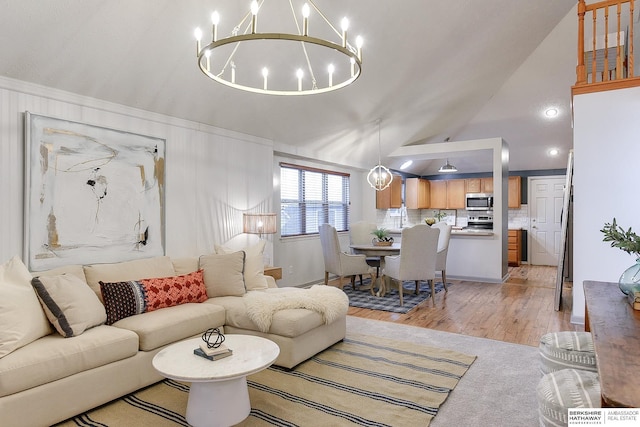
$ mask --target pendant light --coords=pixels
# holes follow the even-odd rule
[[[391,183],[393,179],[393,175],[391,173],[388,168],[387,168],[381,164],[381,152],[380,123],[380,119],[377,120],[378,128],[379,156],[379,160],[378,165],[374,166],[369,172],[367,176],[367,180],[371,187],[377,191],[381,191],[387,188]]]
[[[443,173],[450,173],[457,172],[458,170],[454,165],[450,164],[448,158],[446,161],[446,164],[440,167],[438,171],[438,172]]]

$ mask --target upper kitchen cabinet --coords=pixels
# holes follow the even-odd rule
[[[508,208],[521,208],[521,176],[510,176],[508,180]]]
[[[492,176],[487,178],[469,178],[465,180],[466,189],[466,193],[493,193],[493,180]]]
[[[393,179],[389,187],[381,191],[376,191],[376,208],[379,209],[400,208],[402,205],[402,176],[398,175],[393,175]]]
[[[425,209],[430,208],[430,182],[427,180],[419,178],[407,178],[405,181],[405,205],[407,209]]]
[[[431,199],[429,207],[435,209],[465,209],[465,204],[466,184],[464,179],[455,179],[453,180],[438,180],[430,181],[430,195]]]
[[[447,180],[447,209],[465,209],[465,197],[466,193],[465,180],[463,179],[455,179],[451,180]]]

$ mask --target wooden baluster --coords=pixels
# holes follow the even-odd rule
[[[627,52],[629,56],[627,59],[627,79],[635,76],[633,69],[633,4],[636,0],[632,0],[629,3],[629,37],[626,38],[629,44],[629,48]]]
[[[623,74],[622,57],[623,59],[622,50],[620,36],[621,26],[621,22],[622,4],[618,2],[617,9],[617,47],[616,62],[615,79],[617,80],[623,78]]]
[[[593,9],[592,14],[592,53],[591,58],[592,56],[591,64],[592,72],[591,70],[592,78],[592,83],[595,83],[597,80],[596,76],[597,76],[596,50],[596,36],[597,32],[596,29],[597,13],[597,9]]]
[[[576,68],[576,85],[583,85],[587,83],[586,74],[586,70],[584,56],[584,17],[586,9],[585,0],[579,0],[578,5],[578,64]]]
[[[609,64],[608,57],[608,31],[609,33],[608,24],[609,10],[609,6],[605,6],[604,9],[605,24],[604,37],[604,49],[603,72],[603,76],[602,81],[606,81],[610,80]]]

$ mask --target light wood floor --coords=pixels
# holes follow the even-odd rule
[[[505,283],[485,283],[468,281],[448,280],[452,285],[446,293],[443,291],[436,294],[435,303],[429,298],[407,314],[401,314],[351,307],[348,312],[349,315],[422,327],[449,332],[538,347],[540,337],[547,332],[570,330],[584,330],[582,326],[571,325],[570,321],[572,302],[571,283],[565,283],[562,299],[562,311],[554,311],[554,298],[557,269],[555,267],[523,265],[519,267],[509,267],[510,277]]]

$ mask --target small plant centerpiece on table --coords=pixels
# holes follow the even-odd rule
[[[389,236],[389,231],[385,228],[381,227],[372,231],[372,233],[375,237],[371,240],[374,246],[391,246],[394,240],[393,237]]]
[[[424,219],[425,223],[430,226],[441,220],[447,216],[446,212],[438,211],[439,212],[435,213],[433,217],[428,217]]]
[[[625,271],[621,276],[619,280],[619,287],[623,293],[628,294],[632,288],[640,291],[640,236],[633,232],[631,226],[627,231],[618,225],[614,217],[612,223],[605,223],[604,227],[600,230],[604,235],[603,241],[610,242],[611,246],[618,248],[636,257],[636,263]]]

